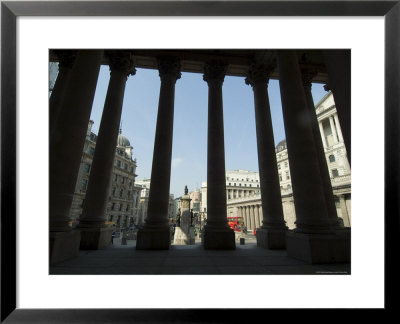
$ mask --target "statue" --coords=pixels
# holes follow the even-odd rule
[[[184,194],[187,195],[188,194],[188,190],[187,185],[185,185]]]

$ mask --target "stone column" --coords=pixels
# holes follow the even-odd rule
[[[332,91],[334,98],[338,116],[340,123],[350,165],[351,163],[351,50],[324,50],[323,55],[328,74],[329,81],[328,86]]]
[[[76,60],[71,72],[70,80],[66,86],[62,102],[60,104],[60,113],[54,126],[54,130],[50,140],[49,182],[50,188],[49,206],[50,210],[50,262],[55,263],[77,255],[79,251],[80,234],[69,226],[69,215],[84,144],[101,62],[103,55],[103,50],[80,50],[77,55]]]
[[[133,62],[130,51],[122,51],[114,50],[105,53],[109,57],[110,74],[110,78],[101,121],[92,164],[88,186],[85,199],[85,203],[80,221],[81,235],[81,239],[80,248],[85,250],[94,249],[101,249],[107,247],[111,241],[111,234],[113,229],[105,224],[106,218],[105,213],[109,195],[111,179],[114,163],[118,135],[126,83],[128,76],[136,73],[133,67]]]
[[[252,66],[246,79],[246,83],[252,86],[254,93],[255,113],[257,140],[258,155],[260,179],[261,201],[263,208],[263,224],[261,228],[257,233],[257,246],[272,249],[281,249],[286,247],[286,234],[287,228],[284,221],[277,164],[269,100],[267,89],[268,87],[269,75],[272,71],[273,67],[261,66]]]
[[[349,213],[348,212],[346,202],[345,195],[341,195],[339,196],[340,206],[342,214],[343,223],[345,227],[349,227],[351,226],[350,221]]]
[[[175,86],[177,79],[181,78],[180,67],[180,62],[174,58],[163,57],[159,59],[158,65],[161,82],[157,121],[153,155],[150,190],[149,192],[148,213],[146,221],[143,229],[138,231],[136,249],[169,249],[170,243],[170,233],[168,217],[169,194],[170,182],[173,132],[174,104]],[[209,207],[206,208],[209,216]]]
[[[331,117],[330,115],[329,120],[332,131],[333,139],[333,143],[336,144],[338,143],[338,139],[335,125],[333,119],[332,115]]]
[[[323,191],[329,218],[332,226],[335,228],[339,228],[339,221],[336,209],[331,181],[325,153],[325,150],[324,150],[316,113],[311,88],[312,90],[312,80],[315,74],[313,71],[303,70],[302,72],[303,84],[310,118],[314,140],[315,148],[317,156],[319,167],[319,172],[321,176]],[[337,133],[333,132],[335,138]],[[337,143],[337,140],[333,141]],[[331,125],[332,128],[332,122]]]
[[[63,99],[67,85],[71,75],[72,67],[76,57],[77,51],[75,50],[56,50],[55,53],[59,60],[59,72],[52,92],[50,97],[49,104],[49,124],[50,134],[52,134],[54,129],[55,124],[59,114],[60,114],[60,109],[61,103]]]
[[[222,94],[222,85],[226,72],[227,66],[220,63],[205,64],[204,79],[208,84],[209,89],[208,100],[208,134],[207,157],[207,179],[208,189],[207,194],[208,216],[207,224],[204,229],[203,244],[205,249],[235,249],[235,238],[234,231],[228,227],[227,221],[225,167],[224,138],[223,109]]]
[[[336,124],[336,129],[339,141],[340,142],[344,142],[343,136],[341,130],[340,125],[337,114],[333,114],[335,115],[333,116]]]
[[[320,122],[319,123],[319,127],[322,141],[324,149],[325,148],[329,147],[328,146],[326,142],[325,133],[323,127],[322,121]]]
[[[296,214],[296,222],[297,228],[292,232],[287,232],[287,246],[288,256],[314,263],[348,262],[350,257],[350,245],[340,242],[342,238],[336,235],[330,225],[320,172],[318,156],[315,147],[313,130],[299,66],[296,50],[279,50],[277,53],[283,114],[284,119],[288,154]]]

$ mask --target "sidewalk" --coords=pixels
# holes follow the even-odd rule
[[[255,241],[248,236],[243,246],[237,241],[235,250],[204,250],[198,239],[195,245],[188,246],[172,245],[169,250],[135,250],[136,240],[128,240],[126,245],[121,245],[119,238],[114,240],[114,244],[103,250],[87,251],[81,251],[78,257],[70,260],[59,263],[50,267],[50,274],[108,274],[112,275],[121,274],[197,274],[239,274],[266,275],[289,274],[350,274],[350,264],[338,264],[310,265],[303,261],[288,258],[285,250],[269,250],[257,247]]]

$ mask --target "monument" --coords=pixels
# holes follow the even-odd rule
[[[184,194],[180,200],[180,214],[178,217],[178,222],[175,229],[174,239],[173,244],[176,245],[195,245],[195,239],[194,228],[192,224],[192,217],[190,209],[190,202],[191,200],[188,194],[188,190],[186,185],[185,187]]]

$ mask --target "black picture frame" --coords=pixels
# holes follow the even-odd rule
[[[10,323],[116,323],[173,322],[177,323],[224,322],[236,322],[244,314],[254,320],[262,318],[267,310],[260,309],[243,312],[245,310],[212,309],[202,310],[190,309],[179,309],[179,301],[175,309],[16,309],[16,277],[16,125],[16,20],[18,16],[384,16],[385,20],[385,253],[385,311],[393,310],[396,306],[395,290],[399,280],[394,267],[389,265],[398,253],[400,225],[399,165],[400,77],[400,1],[275,1],[271,0],[249,1],[131,1],[114,1],[1,1],[1,322]]]

